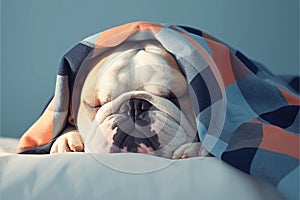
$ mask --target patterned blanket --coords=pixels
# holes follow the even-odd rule
[[[268,71],[264,66],[247,58],[245,55],[206,33],[190,27],[148,23],[149,22],[135,22],[110,29],[85,39],[78,44],[65,54],[60,64],[57,76],[56,87],[54,96],[41,116],[29,129],[23,136],[19,144],[19,152],[28,153],[48,153],[54,139],[60,135],[62,130],[76,115],[76,110],[72,110],[72,99],[79,97],[73,89],[75,84],[82,84],[84,79],[78,71],[83,66],[92,65],[98,56],[119,45],[126,41],[139,41],[149,39],[157,40],[176,58],[190,86],[190,94],[192,101],[200,139],[210,153],[237,168],[256,177],[267,181],[275,186],[288,199],[299,199],[299,93],[284,80]],[[290,83],[298,83],[296,78]]]

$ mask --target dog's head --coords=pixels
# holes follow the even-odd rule
[[[187,82],[178,65],[174,57],[162,47],[159,43],[152,41],[147,41],[136,44],[128,44],[126,45],[134,48],[117,49],[97,63],[89,73],[84,82],[82,88],[76,122],[84,143],[86,152],[108,153],[119,152],[138,152],[151,154],[168,158],[171,157],[173,152],[183,144],[193,142],[197,136],[195,121],[191,102],[189,97],[188,86]]]

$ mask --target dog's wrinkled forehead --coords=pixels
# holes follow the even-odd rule
[[[81,94],[81,99],[83,99],[92,105],[99,106],[108,102],[125,92],[137,90],[143,90],[155,95],[164,97],[170,95],[181,96],[186,91],[187,87],[186,81],[174,57],[163,48],[158,42],[152,41],[145,41],[147,42],[133,43],[128,43],[102,59],[98,62],[88,74],[82,87]]]

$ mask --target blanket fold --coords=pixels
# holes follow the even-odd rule
[[[296,90],[295,83],[291,79],[287,81],[273,74],[262,65],[248,58],[243,54],[205,32],[189,27],[164,24],[156,24],[148,22],[135,22],[113,28],[92,36],[83,40],[64,55],[58,70],[54,97],[42,115],[36,122],[23,136],[19,144],[19,152],[49,152],[52,142],[59,136],[66,125],[76,124],[77,107],[75,103],[81,95],[74,88],[83,84],[85,77],[84,72],[89,72],[100,57],[110,50],[127,41],[156,40],[175,57],[190,86],[190,92],[200,140],[210,153],[237,168],[249,174],[264,180],[272,184],[288,199],[299,199],[299,94]],[[289,86],[292,81],[295,89]]]

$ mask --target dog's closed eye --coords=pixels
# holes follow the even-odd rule
[[[172,102],[174,104],[180,109],[180,104],[178,99],[176,95],[172,92],[171,92],[167,95],[169,96],[164,97],[166,98]]]
[[[92,102],[88,100],[84,100],[83,102],[86,108],[90,111],[96,111],[94,112],[98,111],[101,106],[99,101],[96,101]]]

